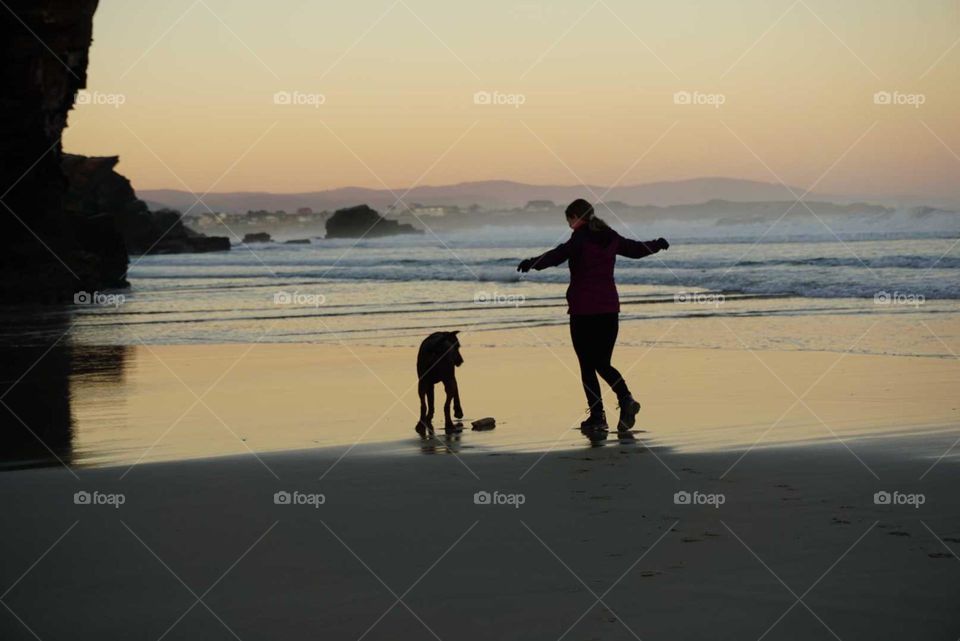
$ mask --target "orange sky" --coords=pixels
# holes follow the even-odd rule
[[[437,0],[389,0],[330,4],[304,0],[240,3],[223,0],[176,0],[148,4],[102,0],[95,21],[88,91],[71,115],[64,143],[69,152],[121,156],[120,170],[140,189],[173,188],[197,191],[307,191],[349,185],[392,188],[488,179],[543,183],[623,184],[713,175],[783,182],[828,193],[960,195],[960,129],[955,124],[960,105],[960,6],[956,1],[800,0],[635,3],[625,0],[457,3]]]

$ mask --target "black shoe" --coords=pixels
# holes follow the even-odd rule
[[[618,431],[627,431],[633,428],[636,422],[636,416],[641,408],[640,403],[635,400],[630,394],[628,394],[620,399],[619,405],[620,411],[618,426]]]
[[[581,431],[605,431],[609,429],[606,421],[605,414],[602,410],[591,413],[587,419],[581,423],[580,427]]]

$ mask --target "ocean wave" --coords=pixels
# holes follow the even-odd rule
[[[616,279],[623,285],[646,285],[675,291],[690,289],[819,298],[870,298],[882,292],[903,292],[931,299],[960,299],[960,258],[953,253],[957,245],[950,239],[913,239],[898,241],[757,244],[716,243],[674,244],[670,251],[639,261],[619,259]],[[446,282],[491,283],[522,286],[524,281],[563,284],[570,278],[564,267],[521,275],[514,269],[520,257],[536,255],[551,245],[545,243],[520,247],[455,248],[403,242],[399,243],[381,242],[375,252],[351,248],[284,246],[265,256],[245,251],[218,254],[151,256],[135,261],[129,275],[141,292],[178,289],[216,291],[256,287],[275,288],[351,282],[412,283]]]

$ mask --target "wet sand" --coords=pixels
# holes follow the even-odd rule
[[[415,343],[408,341],[376,345],[347,342],[315,344],[140,345],[110,349],[112,357],[99,366],[90,355],[102,355],[104,348],[86,348],[73,359],[85,364],[70,380],[73,421],[70,460],[77,465],[131,465],[141,462],[358,444],[378,444],[384,452],[409,453],[419,446],[413,429],[418,417],[414,363]],[[777,340],[777,332],[815,343],[815,330],[806,319],[755,326],[751,319],[624,324],[614,361],[643,405],[638,426],[651,443],[687,451],[714,451],[792,443],[827,443],[900,434],[960,434],[960,408],[955,399],[959,373],[955,360],[922,326],[915,324],[913,332],[939,347],[940,353],[911,356],[884,354],[886,348],[912,339],[900,324],[877,323],[871,318],[832,319],[830,333],[849,338],[844,351],[803,350]],[[576,362],[565,327],[467,333],[460,336],[466,363],[457,373],[467,420],[493,415],[499,428],[454,445],[469,449],[504,452],[558,450],[580,446],[583,440],[576,430],[585,410]],[[671,346],[698,343],[702,334],[722,343],[714,349]],[[954,319],[946,325],[930,325],[948,341],[954,341]],[[616,420],[616,401],[605,388],[610,421]],[[438,411],[444,398],[438,387]],[[439,412],[434,425],[443,427]]]

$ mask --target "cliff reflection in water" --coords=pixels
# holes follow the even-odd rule
[[[83,394],[85,386],[119,383],[123,380],[128,347],[118,346],[84,346],[71,344],[69,335],[57,340],[69,327],[65,324],[59,328],[42,327],[41,338],[6,337],[0,340],[0,469],[70,465],[76,460],[75,443],[75,421],[72,409],[72,401]]]

